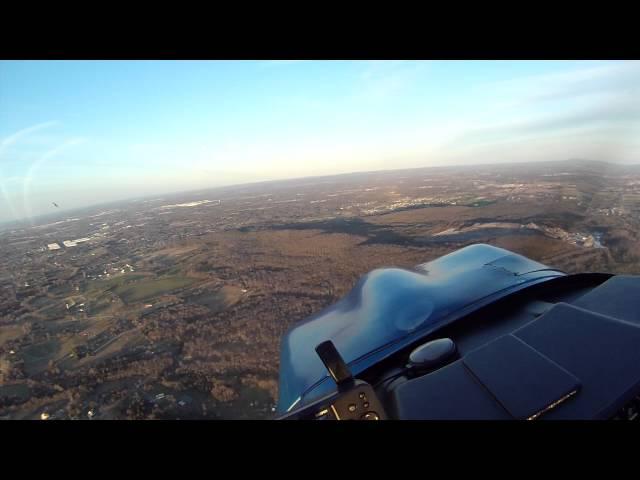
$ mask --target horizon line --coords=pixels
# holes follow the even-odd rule
[[[117,200],[102,202],[61,210],[57,212],[44,213],[30,217],[24,217],[12,220],[0,221],[0,233],[12,224],[19,224],[26,221],[37,221],[52,216],[69,214],[96,207],[143,200],[160,195],[173,195],[193,194],[213,190],[237,187],[245,187],[255,185],[311,179],[319,179],[364,174],[432,169],[441,169],[461,167],[485,167],[506,166],[516,164],[537,164],[571,162],[587,162],[626,167],[633,167],[640,166],[640,162],[632,163],[625,163],[577,158],[569,158],[561,160],[520,161],[485,163],[466,163],[446,165],[432,165],[417,167],[384,169],[362,170],[332,174],[312,175],[296,177],[292,177],[236,183],[202,188],[174,191],[160,192],[139,197],[129,197]],[[16,225],[17,228],[23,228],[27,226]]]

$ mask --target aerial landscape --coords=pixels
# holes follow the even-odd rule
[[[340,299],[367,271],[384,266],[411,268],[472,243],[485,243],[506,248],[566,272],[593,271],[619,273],[640,273],[640,166],[582,160],[548,162],[454,166],[368,172],[255,183],[141,198],[52,214],[27,221],[0,225],[0,419],[272,419],[277,395],[280,337],[290,326]]]
[[[68,420],[265,420],[298,414],[336,385],[340,400],[306,413],[324,418],[338,404],[337,419],[358,415],[358,419],[383,419],[358,382],[363,381],[389,405],[390,418],[449,418],[450,396],[442,396],[444,415],[425,416],[422,399],[443,389],[426,387],[418,397],[411,388],[443,375],[452,364],[462,378],[498,417],[535,418],[574,394],[574,413],[599,415],[625,397],[640,374],[634,368],[640,330],[618,331],[623,301],[610,301],[620,312],[600,312],[606,302],[593,300],[592,314],[617,333],[607,336],[611,350],[620,353],[619,339],[630,342],[611,375],[599,367],[608,360],[591,353],[605,343],[601,334],[584,335],[585,360],[572,368],[532,341],[515,357],[549,367],[567,387],[534,401],[539,374],[513,374],[505,394],[510,397],[513,385],[530,388],[512,403],[526,411],[510,410],[489,387],[481,392],[465,366],[489,340],[516,334],[532,317],[546,319],[589,288],[609,301],[611,284],[633,301],[625,275],[640,275],[640,62],[632,60],[430,60],[164,59],[164,53],[156,59],[0,60],[0,420],[42,422]],[[450,266],[416,268],[464,248],[461,272]],[[532,272],[486,259],[504,250],[499,259],[533,267]],[[514,299],[524,302],[521,310],[492,314]],[[614,391],[607,379],[619,379],[619,394],[609,404],[603,393]],[[624,313],[632,317],[639,310],[631,300]],[[507,378],[491,367],[490,381]],[[512,367],[499,353],[495,365]],[[460,414],[474,414],[469,401]],[[400,406],[412,415],[391,414]],[[347,384],[354,398],[342,395]],[[394,401],[405,390],[406,402]],[[565,336],[573,343],[576,328]]]

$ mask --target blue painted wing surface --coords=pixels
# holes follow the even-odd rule
[[[303,398],[309,398],[331,392],[335,387],[314,349],[316,345],[331,339],[355,375],[417,338],[453,321],[456,314],[482,304],[482,300],[490,297],[494,300],[525,286],[565,274],[517,254],[490,245],[476,244],[459,250],[419,266],[414,270],[388,268],[375,270],[362,277],[351,291],[340,301],[292,327],[282,338],[278,410],[284,412]]]

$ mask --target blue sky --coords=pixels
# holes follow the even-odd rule
[[[67,208],[138,196],[262,180],[357,171],[453,164],[552,160],[583,158],[628,163],[638,163],[640,114],[640,62],[568,61],[11,61],[0,61],[0,222],[52,212],[52,200]]]

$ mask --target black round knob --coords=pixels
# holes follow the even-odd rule
[[[410,355],[408,366],[410,371],[421,372],[437,368],[447,363],[447,361],[454,357],[457,351],[455,343],[450,338],[443,338],[428,342],[413,350]]]

